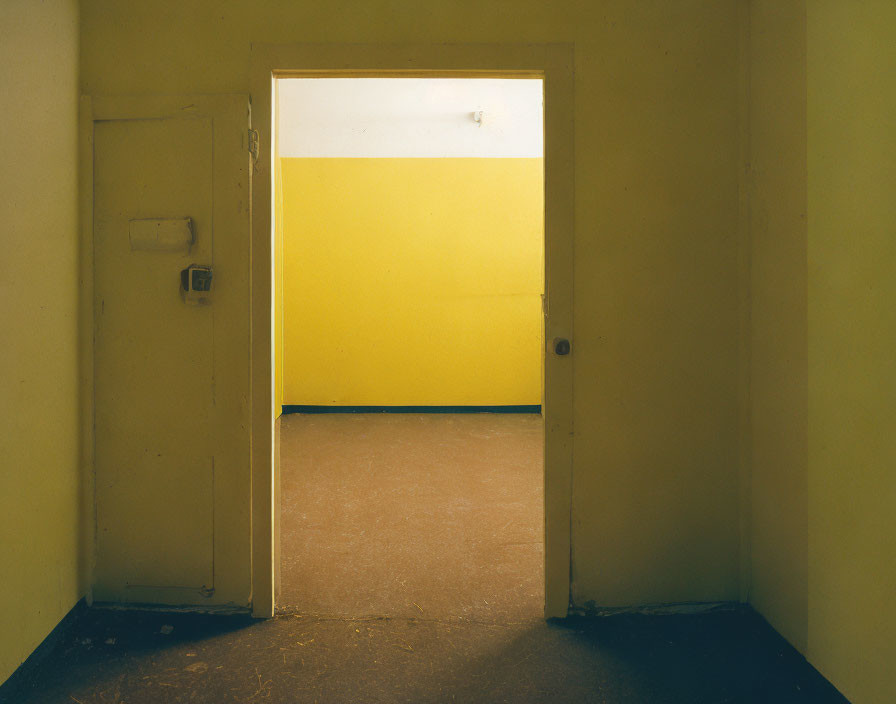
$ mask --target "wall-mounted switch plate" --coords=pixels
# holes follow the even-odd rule
[[[211,303],[211,293],[213,272],[210,266],[192,264],[187,268],[181,271],[181,294],[184,302],[190,305],[206,305]]]

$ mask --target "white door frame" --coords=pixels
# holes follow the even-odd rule
[[[271,217],[272,91],[274,78],[359,76],[378,77],[536,77],[544,79],[545,231],[544,381],[542,402],[545,424],[544,485],[545,533],[545,618],[567,616],[570,592],[570,519],[573,441],[573,355],[554,355],[553,342],[556,338],[572,339],[575,205],[574,88],[574,56],[571,44],[431,44],[409,45],[373,44],[252,44],[250,62],[250,98],[252,105],[252,127],[258,132],[258,158],[253,171],[250,255],[252,548],[252,612],[257,617],[272,617],[276,608],[275,591],[277,520],[275,507],[273,337],[273,225]]]

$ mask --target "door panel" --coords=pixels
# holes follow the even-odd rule
[[[249,486],[247,414],[248,380],[248,257],[239,248],[248,243],[246,120],[245,98],[220,101],[184,101],[181,109],[127,106],[120,119],[94,119],[94,328],[97,558],[93,596],[97,601],[248,604]],[[177,249],[136,247],[129,236],[131,220],[178,220],[191,219],[193,242]],[[213,266],[212,305],[187,305],[180,295],[181,270],[193,263]]]

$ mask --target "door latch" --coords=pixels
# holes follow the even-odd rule
[[[249,128],[248,133],[248,141],[249,151],[254,165],[257,162],[259,157],[259,135],[258,130]]]

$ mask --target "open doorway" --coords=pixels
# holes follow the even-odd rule
[[[544,616],[562,617],[568,614],[573,573],[571,566],[571,522],[573,441],[573,386],[575,350],[573,316],[575,217],[575,108],[574,51],[570,44],[285,44],[253,44],[250,53],[250,119],[249,150],[254,156],[251,169],[250,312],[251,516],[251,606],[253,615],[267,618],[275,613],[279,563],[279,503],[274,424],[274,339],[275,335],[274,266],[274,92],[279,78],[381,77],[468,78],[542,78],[544,95],[544,349],[542,410],[544,418]]]
[[[274,230],[274,403],[279,429],[279,607],[312,613],[348,615],[523,617],[541,615],[544,603],[543,332],[544,249],[543,81],[539,78],[398,78],[318,77],[275,80],[272,197]]]

